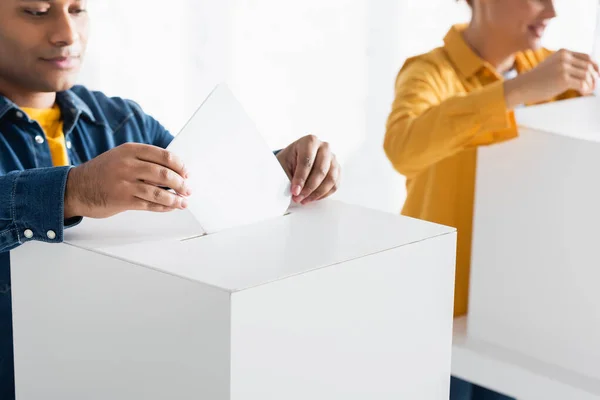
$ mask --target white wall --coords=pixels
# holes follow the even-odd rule
[[[596,17],[596,11],[598,0],[555,0],[556,9],[558,16],[550,25],[545,35],[544,40],[545,46],[554,49],[566,48],[575,51],[590,53],[592,50]]]
[[[221,80],[227,80],[244,104],[272,148],[283,146],[305,133],[314,133],[333,144],[344,167],[342,188],[337,197],[344,200],[397,213],[404,199],[403,179],[391,169],[381,149],[385,123],[393,96],[394,79],[405,58],[442,44],[442,38],[452,23],[468,20],[468,7],[450,0],[175,0],[170,3],[153,0],[105,0],[90,3],[93,22],[89,54],[81,82],[109,93],[135,99],[175,134],[213,86]],[[560,17],[549,30],[545,45],[555,48],[566,47],[590,52],[595,19],[595,0],[556,0]]]
[[[155,0],[103,0],[88,2],[91,20],[91,34],[87,55],[81,77],[81,82],[94,89],[114,95],[130,98],[140,103],[148,113],[156,117],[169,129],[175,133],[179,130],[216,83],[226,78],[229,70],[230,0],[175,0],[171,3]]]

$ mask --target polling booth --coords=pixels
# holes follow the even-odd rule
[[[12,252],[13,312],[17,399],[24,400],[45,398],[66,400],[173,399],[249,400],[280,399],[386,399],[443,400],[448,399],[451,361],[453,289],[456,243],[455,229],[329,200],[312,205],[289,207],[289,182],[270,150],[255,133],[230,93],[222,88],[216,90],[177,137],[170,150],[186,159],[194,194],[188,210],[162,214],[127,212],[105,220],[86,219],[78,226],[66,231],[63,244],[29,243]]]
[[[600,399],[600,240],[600,98],[587,97],[516,110],[519,132],[518,139],[480,149],[478,155],[469,314],[467,318],[456,321],[452,372],[467,379],[521,399]]]

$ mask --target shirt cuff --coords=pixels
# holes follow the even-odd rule
[[[71,166],[25,170],[15,180],[13,190],[13,219],[19,244],[34,240],[55,243],[63,242],[63,234],[65,226],[64,213],[64,198],[67,179]],[[67,221],[68,226],[73,226],[80,222],[81,218],[75,218]]]
[[[479,110],[479,115],[481,130],[483,132],[494,132],[511,128],[511,123],[510,112],[507,107],[504,90],[504,82],[500,81],[486,86],[482,89],[471,96],[472,104],[473,109]]]

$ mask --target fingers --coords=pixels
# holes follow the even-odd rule
[[[595,69],[593,63],[588,60],[582,60],[577,58],[573,58],[569,63],[568,65],[573,69],[579,70],[580,71],[585,72],[589,71],[593,73],[593,72],[597,70]]]
[[[579,62],[583,62],[590,65],[596,72],[600,74],[600,68],[598,64],[595,60],[592,59],[590,55],[584,53],[570,52],[571,56],[572,55],[573,59]]]
[[[316,200],[322,200],[327,198],[334,194],[338,189],[336,185],[335,187],[331,189],[328,193],[319,199]]]
[[[135,167],[135,175],[137,179],[155,186],[160,186],[169,188],[175,190],[180,196],[191,196],[191,190],[187,184],[186,180],[180,175],[174,171],[164,166],[144,161],[139,161]]]
[[[340,166],[335,157],[333,157],[329,170],[328,174],[318,187],[308,197],[302,201],[302,204],[307,204],[311,202],[321,200],[330,196],[334,194],[337,190],[339,183],[340,178],[341,170]]]
[[[584,89],[582,89],[582,94],[587,95],[593,93],[596,87],[598,76],[596,72],[590,66],[590,69],[586,75],[585,84]]]
[[[132,210],[147,211],[160,213],[164,213],[173,211],[176,209],[170,207],[164,206],[154,203],[139,199],[138,200]]]
[[[133,170],[133,178],[149,183],[156,186],[161,186],[171,188],[181,195],[188,196],[192,193],[186,184],[186,180],[188,173],[182,160],[172,153],[164,149],[149,145],[136,143],[128,143],[120,147],[132,161],[129,165]]]
[[[314,136],[307,136],[305,139],[298,143],[296,153],[296,168],[292,180],[292,196],[299,196],[303,191],[307,181],[315,163],[315,161],[319,149],[320,141]]]
[[[136,201],[136,205],[144,207],[149,207],[149,205],[145,203],[151,203],[152,210],[175,209],[186,209],[188,204],[187,199],[162,188],[149,184],[140,182],[134,186],[134,197],[141,201]]]
[[[587,67],[589,68],[585,70],[574,68],[568,68],[569,78],[569,88],[580,91],[584,95],[590,94],[594,91],[598,77],[595,71],[591,67]]]
[[[319,149],[312,169],[301,193],[294,201],[300,202],[312,195],[322,184],[328,175],[331,167],[333,155],[332,154],[327,143],[323,143]]]
[[[599,73],[599,68],[597,63],[587,54],[574,52],[564,52],[562,57],[566,57],[567,67],[567,72],[573,80],[570,83],[570,87],[581,92],[581,94],[587,95],[593,92],[595,88]]]
[[[187,178],[188,173],[182,160],[172,153],[164,149],[155,146],[147,145],[141,145],[136,146],[136,153],[135,155],[137,159],[162,166],[173,171],[183,178]]]

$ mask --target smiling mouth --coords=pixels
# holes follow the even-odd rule
[[[532,25],[528,27],[529,32],[533,34],[532,35],[538,39],[542,38],[543,35],[546,29],[546,26],[544,25]]]

